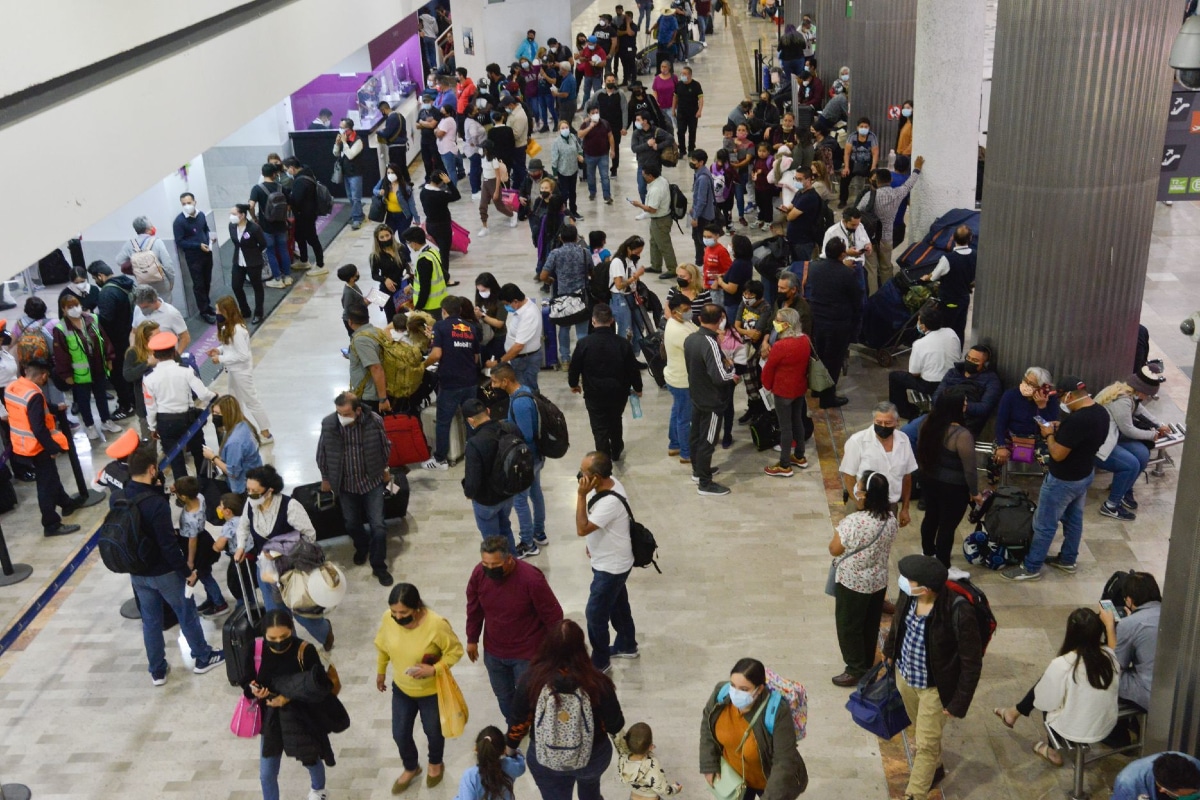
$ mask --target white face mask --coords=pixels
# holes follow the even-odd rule
[[[849,82],[850,78],[849,72],[846,72],[839,75],[839,79],[844,83]]]
[[[83,308],[77,305],[71,307],[66,310],[68,316],[74,319],[78,319],[82,317],[83,313]]]
[[[89,288],[87,282],[83,283],[74,283],[68,284],[68,289],[74,294],[81,297],[87,294]]]
[[[392,172],[388,172],[386,176],[389,182],[395,182],[397,179],[396,174]]]
[[[478,290],[478,295],[479,293],[480,298],[485,300],[490,298],[491,293],[490,290]]]
[[[592,122],[598,122],[600,119],[600,114],[598,113],[593,113],[589,115]]]
[[[731,686],[729,690],[729,699],[733,706],[739,710],[744,710],[748,708],[753,704],[754,698],[754,693],[743,690]]]
[[[570,129],[560,129],[560,136],[565,139],[570,137]]]
[[[870,130],[868,127],[860,127],[856,130],[860,136],[866,136],[869,134]]]
[[[185,215],[189,216],[194,216],[196,212],[196,206],[193,204],[186,204],[182,207]]]
[[[341,426],[346,427],[353,425],[356,421],[356,417],[346,417],[339,414],[338,417],[338,421]]]
[[[391,337],[393,341],[398,342],[403,341],[404,332],[393,329],[389,331]]]
[[[254,508],[258,508],[262,506],[266,499],[265,495],[256,498],[252,498],[248,497],[247,500],[248,504]]]
[[[241,220],[239,215],[232,214],[228,217],[231,224],[236,225],[240,224]]]

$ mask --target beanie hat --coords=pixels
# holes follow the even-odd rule
[[[1139,370],[1132,374],[1126,379],[1126,383],[1136,391],[1149,396],[1154,396],[1158,393],[1160,385],[1166,380],[1163,376],[1153,373],[1148,366],[1143,365]]]

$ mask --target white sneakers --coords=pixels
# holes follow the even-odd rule
[[[518,217],[515,212],[510,218],[509,223],[509,227],[514,228],[518,225],[519,221]]]
[[[471,194],[471,198],[473,202],[478,203],[481,196],[481,192],[475,192]]]
[[[313,267],[309,269],[307,273],[309,277],[317,277],[327,275],[329,271],[325,266],[321,266],[319,267]]]
[[[272,279],[264,282],[264,286],[269,288],[280,289],[285,288],[285,282],[281,279]]]
[[[123,428],[111,420],[109,420],[102,423],[100,427],[105,431],[112,433],[123,433]]]
[[[477,235],[480,239],[489,235],[489,229],[485,226],[478,231]]]
[[[92,441],[103,441],[104,438],[97,425],[93,425],[89,426],[86,426],[86,431],[88,439]]]
[[[970,580],[970,573],[956,567],[948,567],[948,578],[951,580]]]
[[[446,461],[440,461],[433,457],[430,458],[421,464],[423,468],[429,470],[449,470],[449,463]]]

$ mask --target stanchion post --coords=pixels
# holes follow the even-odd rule
[[[4,784],[0,783],[0,800],[29,800],[32,796],[31,790],[27,787],[21,784]]]
[[[17,584],[27,579],[33,572],[32,566],[23,563],[13,564],[10,557],[6,544],[2,528],[0,528],[0,587]],[[0,790],[0,800],[5,800],[4,794]]]
[[[104,500],[106,495],[90,488],[84,476],[68,420],[65,411],[56,410],[55,415],[59,426],[69,441],[68,455],[78,489],[78,496],[74,499],[80,507],[92,506]]]

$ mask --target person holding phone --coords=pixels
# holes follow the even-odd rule
[[[379,692],[387,692],[387,667],[392,666],[392,733],[405,769],[393,784],[392,793],[398,794],[406,790],[421,771],[413,733],[418,714],[428,742],[429,770],[426,777],[426,786],[431,788],[439,784],[444,776],[443,754],[445,742],[441,727],[435,676],[441,670],[448,670],[464,656],[464,648],[447,620],[426,607],[416,586],[408,583],[398,583],[389,592],[388,608],[383,615],[374,643],[378,652],[376,685]]]

